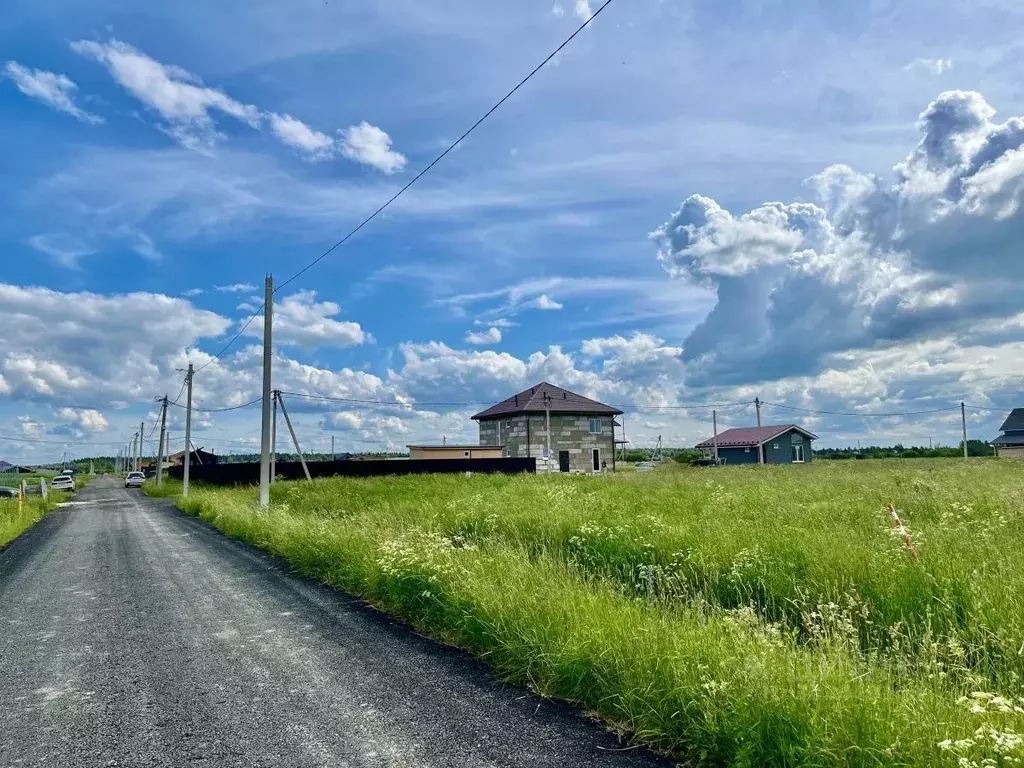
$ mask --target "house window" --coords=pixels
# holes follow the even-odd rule
[[[776,450],[780,449],[779,448],[779,444],[778,443],[774,443],[773,445],[773,449]]]
[[[600,434],[602,431],[602,424],[600,418],[590,418],[589,421],[589,432],[593,434]]]
[[[511,419],[509,419],[505,421],[505,425],[506,429],[510,429],[512,427],[512,423]]]
[[[470,451],[464,451],[464,457],[470,457]]]
[[[804,463],[804,456],[803,445],[792,445],[793,459],[793,463]]]
[[[750,447],[748,446],[749,447],[744,447],[744,451],[745,453],[749,453],[750,451]]]

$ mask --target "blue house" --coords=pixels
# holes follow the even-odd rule
[[[812,461],[812,441],[819,438],[816,435],[796,425],[785,425],[728,429],[714,438],[705,441],[695,446],[709,456],[713,456],[716,443],[719,459],[728,464],[762,463],[806,463]]]
[[[1024,408],[1015,408],[1008,416],[1000,428],[1003,434],[992,441],[997,456],[1010,457],[1024,457]]]

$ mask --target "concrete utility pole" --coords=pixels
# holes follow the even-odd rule
[[[183,496],[187,497],[189,493],[191,454],[191,424],[192,402],[193,378],[194,370],[193,365],[190,361],[186,375],[186,389],[187,393],[186,400],[185,433],[185,445],[183,457],[183,484],[182,488]]]
[[[280,391],[275,393],[277,401],[283,415],[304,472],[306,479],[311,482],[312,479],[309,471],[296,435],[284,404]]]
[[[713,409],[713,438],[714,454],[714,458],[717,464],[719,458],[718,444],[717,425],[717,411]]]
[[[163,466],[165,454],[165,441],[167,430],[166,425],[168,405],[168,399],[166,394],[162,399],[161,418],[161,428],[159,437],[156,476],[156,483],[159,488],[162,484],[163,472]]]
[[[139,448],[137,452],[137,458],[135,470],[137,471],[141,471],[141,464],[144,447],[145,425],[144,421],[140,423],[139,438],[138,444]]]
[[[546,427],[546,469],[550,470],[551,456],[551,447],[550,402],[550,398],[546,392],[544,395]]]
[[[275,392],[272,397],[273,401],[271,441],[271,450],[270,481],[272,485],[275,482],[276,478],[277,442],[277,412],[278,408],[277,393]]]
[[[755,402],[757,418],[757,427],[762,428],[761,411],[761,402],[758,397],[755,397]],[[759,442],[757,447],[758,457],[758,463],[763,464],[764,462],[763,443]]]
[[[966,460],[968,458],[967,435],[965,408],[965,403],[961,402],[962,429],[963,447],[963,456]]]
[[[140,436],[139,432],[136,432],[132,440],[132,456],[130,468],[130,471],[136,471],[139,460],[139,441]]]
[[[261,450],[259,506],[265,509],[269,507],[271,438],[272,400],[272,356],[273,352],[272,337],[273,307],[274,288],[272,275],[267,274],[265,281],[263,371],[261,441]]]

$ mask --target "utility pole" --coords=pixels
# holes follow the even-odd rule
[[[963,456],[966,460],[968,458],[967,435],[965,408],[965,403],[961,402],[962,429],[963,447]]]
[[[311,482],[312,479],[309,471],[296,435],[284,404],[280,391],[276,391],[275,395],[290,434],[304,472],[306,479]]]
[[[259,506],[265,509],[269,507],[270,476],[270,457],[271,425],[273,400],[272,389],[272,357],[273,353],[272,336],[273,306],[274,291],[272,275],[267,274],[265,281],[264,332],[262,399],[261,448]]]
[[[718,463],[719,459],[717,425],[717,411],[713,410],[713,434],[714,456],[716,464]]]
[[[547,393],[545,391],[544,396],[546,427],[546,469],[550,472],[551,456],[551,443],[550,438],[551,434],[550,415],[550,399]]]
[[[141,464],[144,447],[145,425],[144,420],[140,425],[137,457],[135,471],[141,471]]]
[[[136,432],[132,440],[132,458],[130,471],[137,471],[137,467],[139,463],[140,444],[140,433]]]
[[[332,462],[336,460],[335,455],[335,437],[333,434],[331,437],[331,460]],[[499,422],[499,430],[500,428],[500,420]]]
[[[186,403],[185,430],[185,447],[183,457],[183,484],[182,488],[183,496],[187,497],[189,493],[191,454],[191,424],[192,402],[193,380],[194,368],[190,361],[186,375],[186,388],[187,392]]]
[[[758,395],[755,399],[755,403],[757,419],[757,426],[759,430],[762,426],[761,411],[761,402]],[[764,448],[763,443],[759,441],[757,449],[758,455],[758,464],[764,464]]]
[[[277,399],[278,395],[275,391],[272,396],[273,403],[272,420],[271,449],[270,480],[271,485],[275,482],[276,476],[277,444],[277,416],[278,404]]]
[[[168,405],[168,399],[166,394],[162,399],[161,418],[161,428],[159,437],[156,474],[156,483],[159,488],[162,485],[165,441],[167,429],[166,424]]]

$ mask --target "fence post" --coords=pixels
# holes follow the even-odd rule
[[[39,478],[40,485],[41,495],[45,502],[48,498],[48,489],[45,478]]]

